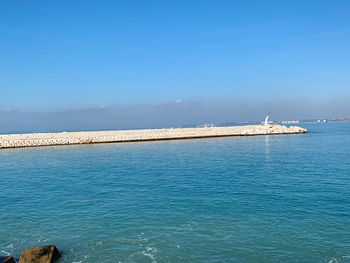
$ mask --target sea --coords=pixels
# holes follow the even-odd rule
[[[318,262],[333,263],[350,262],[350,123],[299,124],[310,131],[306,134],[234,137],[148,142],[28,148],[0,150],[0,255],[12,255],[18,259],[23,249],[53,244],[63,253],[58,263],[99,262],[211,262]]]

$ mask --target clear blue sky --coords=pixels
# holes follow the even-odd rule
[[[14,110],[21,112],[51,112],[89,109],[101,106],[108,107],[135,107],[139,105],[162,105],[198,102],[220,111],[220,106],[240,103],[247,106],[247,118],[256,118],[248,114],[252,105],[270,105],[265,108],[261,106],[259,110],[278,109],[278,104],[297,104],[299,108],[313,105],[321,110],[327,107],[335,114],[350,114],[347,102],[350,96],[350,1],[313,1],[309,0],[297,1],[222,1],[218,0],[134,1],[29,1],[1,0],[0,8],[0,111],[7,112]],[[305,117],[317,115],[305,108]]]

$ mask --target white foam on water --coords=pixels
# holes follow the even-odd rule
[[[14,245],[12,243],[7,246],[5,247],[8,249],[13,249],[14,247]]]
[[[147,247],[146,250],[141,252],[141,254],[151,259],[153,263],[156,263],[157,261],[155,259],[157,252],[158,252],[157,249],[149,247]]]
[[[14,246],[11,242],[9,245],[5,246],[5,248],[6,250],[1,250],[0,252],[6,256],[8,256],[12,254],[11,251],[12,251],[13,251],[14,247]],[[8,250],[11,252],[5,251],[7,250]]]
[[[48,242],[48,239],[43,238],[45,239],[40,239],[35,242],[39,243]]]
[[[8,252],[3,250],[1,251],[0,252],[2,254],[4,254],[4,256],[8,256],[11,254]]]

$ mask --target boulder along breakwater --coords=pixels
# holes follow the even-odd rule
[[[280,125],[249,125],[245,126],[217,127],[191,128],[179,128],[157,129],[124,130],[108,131],[71,132],[49,133],[14,134],[8,134],[0,135],[0,148],[10,148],[31,147],[46,146],[69,145],[83,144],[104,143],[112,143],[131,142],[148,141],[165,140],[184,139],[205,138],[214,137],[237,136],[272,135],[307,133],[306,129],[300,127],[294,126],[289,127]]]

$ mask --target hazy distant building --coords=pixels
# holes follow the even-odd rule
[[[298,124],[299,122],[299,120],[292,120],[288,121],[281,121],[282,124]]]

